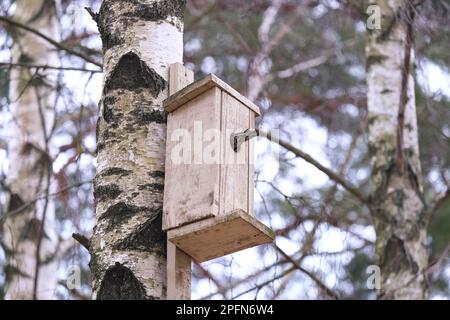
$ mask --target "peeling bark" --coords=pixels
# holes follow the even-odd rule
[[[168,95],[168,68],[171,63],[182,62],[183,48],[182,40],[184,1],[176,0],[134,0],[130,1],[104,0],[97,17],[98,24],[103,43],[104,59],[104,81],[103,96],[99,104],[99,113],[97,129],[97,174],[95,180],[96,217],[97,222],[90,246],[91,254],[90,265],[93,277],[93,299],[163,299],[166,295],[166,237],[161,224],[164,176],[166,116],[161,103]]]
[[[11,138],[8,148],[8,156],[10,163],[7,183],[12,192],[6,212],[15,212],[25,204],[50,191],[51,161],[48,151],[48,143],[50,139],[50,132],[54,122],[54,107],[56,100],[57,70],[39,70],[39,77],[27,68],[12,68],[10,80],[10,108],[14,120],[8,125]],[[54,225],[54,207],[51,199],[43,199],[7,218],[3,226],[2,243],[6,253],[7,262],[6,269],[6,299],[53,299],[57,285],[57,263],[54,258],[58,243]],[[53,0],[40,0],[32,1],[18,0],[14,20],[24,23],[53,39],[58,38],[55,4]],[[31,33],[17,30],[12,51],[14,63],[30,63],[40,65],[56,65],[59,60],[55,49],[44,40]]]
[[[368,42],[366,46],[369,124],[369,148],[372,158],[372,183],[374,191],[371,200],[371,207],[377,235],[376,251],[382,275],[382,285],[378,298],[389,299],[426,299],[427,286],[424,272],[427,265],[426,236],[426,228],[421,219],[425,209],[422,193],[418,138],[413,71],[414,67],[414,52],[412,27],[414,9],[408,0],[379,0],[370,2],[380,7],[382,16],[382,30],[371,31],[368,36]]]

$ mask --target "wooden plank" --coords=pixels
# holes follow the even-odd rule
[[[219,199],[218,191],[219,175],[219,163],[206,163],[203,158],[203,134],[210,129],[218,129],[220,125],[220,90],[214,87],[198,96],[170,114],[167,130],[168,134],[166,145],[166,173],[163,214],[163,229],[167,230],[192,222],[217,215]],[[188,157],[183,159],[180,155],[182,144],[186,146],[183,151]],[[184,143],[181,139],[187,139]]]
[[[191,300],[191,257],[177,247],[169,241],[167,241],[167,262],[166,266],[167,270],[167,299],[187,300]],[[181,63],[177,63],[169,66],[169,94],[172,94],[185,87],[194,80],[194,72],[186,68]],[[172,122],[169,118],[167,122]],[[166,198],[166,192],[164,196]]]
[[[186,87],[190,84],[194,82],[194,72],[186,67],[180,63],[176,63],[171,65],[170,64],[169,73],[169,95],[172,95]]]
[[[191,300],[191,257],[178,248],[171,242],[167,240],[167,299],[174,300]]]
[[[247,183],[248,189],[248,207],[247,211],[249,215],[254,216],[254,187],[255,189],[254,182],[254,164],[255,158],[254,149],[255,139],[250,139],[248,142],[248,184]],[[249,120],[249,124],[248,129],[255,129],[255,117],[250,114]]]
[[[274,238],[274,234],[270,229],[250,215],[241,210],[237,210],[227,215],[207,219],[190,224],[174,229],[168,231],[168,240],[172,242],[199,263],[229,254],[255,246],[272,242]]]
[[[258,116],[261,115],[259,107],[238,92],[222,80],[213,74],[210,74],[205,77],[191,84],[175,94],[172,95],[163,102],[164,108],[167,112],[172,112],[194,98],[213,87],[217,87],[226,92],[238,100],[251,110]]]
[[[249,206],[248,181],[249,172],[248,159],[249,144],[246,142],[242,145],[238,152],[233,151],[230,141],[230,134],[238,132],[242,132],[248,128],[250,120],[251,111],[243,106],[242,103],[226,92],[222,90],[222,114],[221,118],[222,136],[222,144],[221,149],[223,162],[220,167],[220,204],[219,215],[224,215],[234,210],[239,209],[247,212]]]

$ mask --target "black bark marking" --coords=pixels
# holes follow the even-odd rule
[[[159,124],[166,123],[167,119],[167,115],[164,111],[156,110],[151,110],[153,111],[146,110],[142,107],[140,108],[135,108],[130,114],[134,116],[134,122],[135,122],[140,125],[143,125],[154,122]]]
[[[118,185],[114,184],[102,185],[98,186],[97,183],[94,183],[94,197],[97,201],[101,201],[107,199],[116,199],[122,192]]]
[[[22,199],[18,194],[14,193],[10,195],[10,197],[7,209],[7,212],[12,212],[20,208],[24,205],[24,201]]]
[[[404,201],[406,197],[406,195],[403,189],[396,189],[392,194],[393,201],[396,207],[399,208],[403,209]]]
[[[170,16],[174,16],[183,19],[186,0],[166,0],[154,2],[150,5],[146,4],[143,4],[139,1],[135,0],[131,0],[130,3],[133,4],[133,8],[131,11],[124,13],[125,16],[138,18],[139,20],[152,21],[158,21],[167,19]]]
[[[101,29],[99,25],[99,29],[102,41],[103,49],[104,51],[118,45],[124,44],[125,41],[117,34],[113,32],[104,31],[102,27]]]
[[[109,207],[100,217],[99,220],[104,219],[108,219],[108,225],[105,229],[109,231],[113,229],[117,226],[129,220],[133,216],[139,212],[150,210],[146,207],[133,205],[122,202],[119,202]]]
[[[36,218],[31,218],[25,227],[22,231],[20,239],[25,240],[30,240],[36,243],[41,236],[47,238],[49,238],[48,237],[42,229],[42,221]]]
[[[131,270],[116,261],[115,265],[108,268],[102,280],[99,291],[97,296],[97,300],[144,300],[148,299],[145,293],[145,289],[142,283],[136,278]]]
[[[112,6],[114,1],[103,1],[99,11],[96,16],[98,29],[101,37],[103,49],[104,52],[109,49],[117,45],[124,44],[124,40],[121,36],[120,32],[114,28],[115,24],[119,24],[121,21],[117,21],[118,17],[117,13],[113,10]]]
[[[107,96],[104,98],[103,105],[103,117],[106,122],[109,123],[114,120],[118,120],[116,119],[115,119],[113,111],[114,104],[116,101],[118,99],[112,96]]]
[[[148,175],[151,177],[156,178],[164,178],[165,176],[165,172],[163,171],[151,171],[149,173],[148,171]]]
[[[411,270],[413,274],[418,272],[419,268],[416,262],[410,257],[405,248],[404,241],[394,235],[392,235],[387,242],[385,247],[384,254],[380,262],[383,273],[387,275],[392,273],[397,274],[402,270]]]
[[[97,145],[96,150],[96,154],[98,154],[103,148],[104,150],[105,144],[104,142],[98,142]]]
[[[163,184],[155,183],[150,183],[146,184],[140,185],[138,187],[138,190],[158,191],[161,192],[164,190],[164,186]]]
[[[180,18],[181,21],[184,16],[185,0],[166,0],[155,2],[148,4],[143,1],[133,0],[124,1],[120,0],[104,0],[98,14],[94,14],[101,37],[104,51],[109,49],[115,46],[124,44],[123,31],[127,29],[130,23],[138,23],[142,21],[162,21],[172,16]],[[114,8],[116,3],[120,3],[121,9]],[[166,21],[174,25],[176,24],[172,21]]]
[[[34,61],[33,57],[32,57],[25,53],[21,53],[18,60],[18,63],[25,64],[30,64],[34,62]]]
[[[97,144],[97,148],[96,150],[97,154],[103,149],[104,149],[107,143],[109,142],[113,142],[113,143],[118,141],[116,138],[116,130],[105,127],[103,131],[101,132],[100,136],[97,137],[98,141]]]
[[[156,217],[149,219],[144,223],[136,228],[131,234],[121,241],[116,244],[114,248],[118,250],[132,250],[150,252],[164,254],[166,249],[166,233],[162,231],[162,208],[157,208],[155,213]]]
[[[131,170],[127,170],[119,167],[112,167],[107,169],[106,169],[99,173],[99,176],[105,177],[107,176],[118,175],[123,176],[127,176],[133,172]]]
[[[6,264],[4,268],[4,272],[6,279],[7,282],[11,281],[11,280],[14,276],[18,276],[29,279],[31,278],[31,276],[23,272],[17,267],[13,265],[9,264]]]
[[[105,120],[108,124],[111,120],[112,122],[113,114],[112,110],[110,106],[106,104],[104,104],[103,115],[104,120]]]
[[[122,56],[116,65],[106,81],[104,92],[105,94],[111,90],[122,89],[133,91],[140,89],[148,89],[155,98],[166,88],[166,81],[153,69],[148,67],[146,63],[140,59],[136,53],[130,51]]]
[[[371,55],[367,57],[366,64],[366,70],[369,70],[372,65],[379,64],[381,63],[388,58],[387,56],[383,55]]]

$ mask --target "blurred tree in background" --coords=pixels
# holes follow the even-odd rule
[[[188,2],[185,16],[184,63],[195,71],[196,79],[211,71],[256,102],[264,112],[257,125],[265,131],[278,129],[282,140],[290,145],[277,146],[262,138],[257,142],[256,177],[256,214],[275,230],[277,247],[266,246],[194,266],[193,298],[212,298],[323,299],[332,297],[370,299],[376,297],[376,291],[367,287],[368,267],[375,264],[375,232],[370,210],[359,201],[357,194],[371,195],[366,76],[367,7],[370,1],[334,0],[193,0]],[[33,32],[8,20],[15,18],[18,5],[14,0],[1,2],[0,57],[0,199],[1,203],[0,238],[5,234],[4,224],[12,188],[9,184],[11,158],[6,149],[12,138],[9,129],[13,120],[9,89],[11,76],[16,69],[29,71],[32,75],[45,77],[51,67],[59,71],[55,89],[59,98],[53,106],[55,123],[48,155],[52,170],[52,192],[42,198],[51,198],[55,206],[55,227],[61,253],[55,257],[59,266],[56,275],[59,284],[53,296],[60,299],[84,299],[90,297],[89,253],[70,237],[73,233],[90,238],[94,224],[92,180],[95,174],[95,126],[101,89],[101,44],[96,25],[84,7],[99,11],[100,1],[80,1],[62,0],[56,2],[60,33],[51,44],[60,59],[38,66],[28,61],[17,62],[12,56],[16,32]],[[431,216],[426,243],[430,259],[426,271],[431,298],[450,298],[450,262],[448,257],[450,234],[449,166],[450,110],[449,3],[444,0],[410,1],[414,8],[416,102],[423,181],[423,194]],[[0,258],[0,298],[5,293],[4,285],[11,276],[6,258],[9,254],[3,243]],[[355,192],[350,192],[332,177],[317,168],[316,160],[345,181]],[[82,284],[73,286],[70,278],[80,273]]]

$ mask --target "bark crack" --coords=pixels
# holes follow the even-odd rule
[[[401,72],[402,79],[401,88],[400,104],[398,111],[397,141],[396,164],[398,171],[402,174],[405,172],[406,164],[405,156],[403,147],[404,143],[405,112],[408,101],[408,82],[410,75],[410,69],[412,49],[414,40],[413,27],[414,12],[410,7],[409,11],[408,9],[401,10],[402,21],[404,21],[407,27],[406,36],[406,42],[404,51],[403,66]]]

